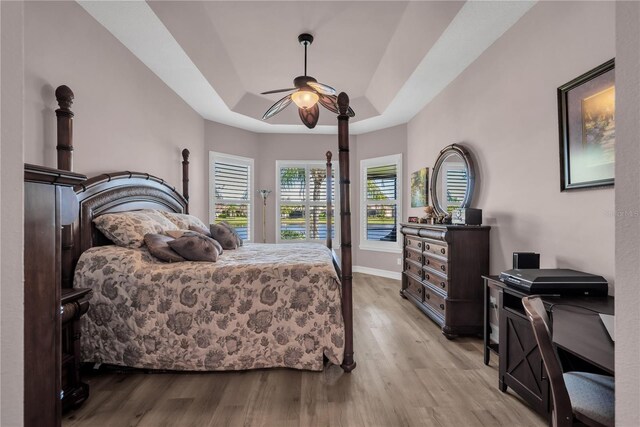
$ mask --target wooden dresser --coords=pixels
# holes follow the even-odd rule
[[[75,173],[33,165],[24,165],[24,312],[24,426],[60,426],[61,415],[62,381],[61,374],[63,361],[61,336],[62,332],[61,307],[61,226],[73,222],[78,212],[78,205],[75,193],[71,187],[84,181],[87,177]]]
[[[400,295],[411,301],[442,328],[443,333],[448,339],[460,335],[483,334],[483,276],[489,273],[489,240],[490,226],[429,225],[423,224],[403,223],[401,231],[404,237],[402,286]]]

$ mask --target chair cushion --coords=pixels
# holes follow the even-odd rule
[[[615,422],[615,402],[614,377],[583,372],[568,372],[563,375],[565,383],[571,402],[574,413],[583,415],[605,426],[614,426]]]

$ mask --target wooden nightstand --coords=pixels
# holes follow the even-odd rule
[[[64,288],[61,293],[61,324],[62,340],[61,377],[62,399],[62,410],[66,411],[82,404],[89,397],[89,385],[81,381],[80,374],[80,365],[81,361],[80,350],[80,318],[88,311],[91,289],[72,289]]]

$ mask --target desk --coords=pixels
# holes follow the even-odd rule
[[[565,351],[572,355],[589,363],[611,375],[614,375],[614,343],[611,339],[598,314],[599,313],[613,314],[613,307],[603,304],[594,308],[598,313],[580,309],[585,305],[569,306],[563,304],[551,307],[552,321],[552,341],[557,348]]]
[[[489,364],[491,351],[499,353],[499,389],[504,392],[511,388],[542,415],[549,416],[550,406],[550,390],[546,373],[532,329],[521,302],[522,297],[529,295],[506,285],[495,276],[486,276],[484,293],[485,301],[484,353],[485,364]],[[543,296],[543,302],[550,315],[553,341],[565,371],[578,370],[614,374],[614,345],[597,313],[614,314],[614,301],[612,297],[571,297]],[[492,290],[495,294],[499,327],[492,329],[489,325],[490,308],[489,304]]]

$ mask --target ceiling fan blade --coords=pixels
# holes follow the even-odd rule
[[[347,114],[350,117],[355,117],[355,113],[353,109],[350,107],[348,107]]]
[[[310,82],[312,81],[308,82],[307,81],[307,85],[318,92],[319,94],[326,95],[336,95],[337,93],[335,89],[327,85],[321,83],[315,82]]]
[[[324,107],[335,114],[339,114],[337,102],[337,96],[333,95],[325,95],[319,94],[319,103]],[[350,107],[348,107],[347,114],[350,117],[355,117],[355,111]]]
[[[263,95],[270,94],[279,93],[296,90],[296,88],[290,88],[286,89],[282,89],[274,90],[263,92],[260,94]]]
[[[332,112],[335,114],[339,114],[338,108],[337,105],[337,97],[334,95],[327,95],[319,94],[319,101],[318,101],[323,107]]]
[[[319,115],[319,108],[317,102],[313,107],[305,109],[299,108],[299,115],[302,121],[309,129],[313,129],[316,125],[318,121]]]
[[[281,111],[289,105],[292,101],[291,96],[287,95],[281,99],[271,106],[263,116],[261,120],[265,120],[273,116]]]

